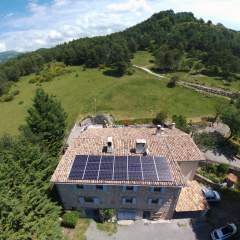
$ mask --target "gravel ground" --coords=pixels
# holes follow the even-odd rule
[[[197,223],[191,224],[190,219],[182,219],[180,220],[175,220],[167,221],[160,223],[144,224],[144,221],[137,221],[133,224],[129,226],[118,226],[118,232],[112,236],[108,236],[107,234],[96,229],[96,223],[94,222],[91,223],[86,233],[87,240],[144,240],[176,240],[174,239],[183,240],[205,240],[209,239],[209,233],[211,229],[204,221],[198,221]]]

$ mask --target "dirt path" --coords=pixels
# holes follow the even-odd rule
[[[231,98],[231,97],[235,97],[240,93],[236,92],[226,91],[226,90],[219,88],[215,88],[209,87],[199,84],[197,84],[185,81],[178,81],[177,84],[184,87],[194,90],[198,92],[206,93],[212,95],[216,95]],[[158,74],[145,67],[141,66],[133,65],[133,67],[137,68],[146,72],[160,79],[169,79],[169,78],[160,74]]]
[[[168,77],[155,73],[149,69],[145,67],[134,65],[132,66],[136,68],[137,68],[146,72],[150,74],[159,78],[161,78],[170,79]]]

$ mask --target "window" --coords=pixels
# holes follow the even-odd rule
[[[126,190],[129,191],[133,191],[134,187],[133,189],[133,186],[126,186]]]
[[[151,202],[151,204],[158,204],[158,199],[152,199]]]
[[[151,187],[150,190],[150,192],[157,192],[161,193],[164,192],[164,188],[160,187]]]
[[[162,200],[158,198],[153,198],[155,199],[149,198],[148,201],[148,205],[154,204],[154,205],[158,204],[159,206],[162,202]]]
[[[99,198],[95,197],[80,197],[79,200],[81,204],[88,203],[95,204],[99,204],[100,203]]]
[[[154,187],[154,192],[163,192],[163,188],[159,187]]]
[[[84,202],[87,203],[93,203],[94,202],[94,198],[92,197],[84,197]]]
[[[125,204],[136,204],[136,198],[132,197],[125,197],[122,199],[122,203]]]
[[[96,189],[99,190],[103,190],[103,185],[96,185]]]
[[[125,192],[126,191],[130,191],[137,192],[137,188],[138,190],[137,186],[123,186],[123,191]]]
[[[84,189],[84,185],[80,184],[78,184],[75,186],[79,189]]]

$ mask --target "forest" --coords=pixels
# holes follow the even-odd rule
[[[53,61],[63,62],[67,65],[84,65],[89,68],[94,68],[104,66],[112,67],[120,74],[124,74],[130,63],[131,58],[136,51],[146,49],[152,52],[155,58],[156,67],[160,71],[174,71],[179,70],[188,71],[221,77],[228,81],[237,80],[240,69],[240,33],[226,28],[221,24],[214,25],[210,20],[206,22],[202,19],[195,18],[193,14],[188,12],[176,13],[170,10],[157,13],[147,20],[124,31],[101,37],[84,38],[59,45],[50,49],[40,49],[36,51],[20,55],[18,57],[0,65],[0,95],[6,93],[13,82],[18,81],[19,77],[34,73],[38,73],[46,63]]]
[[[61,210],[54,200],[53,192],[50,183],[50,177],[58,162],[58,156],[61,151],[66,127],[66,114],[61,105],[54,97],[47,94],[41,89],[37,88],[32,107],[28,108],[28,113],[25,124],[21,126],[19,136],[15,137],[10,137],[9,135],[5,135],[0,138],[0,193],[1,197],[0,206],[0,240],[28,240],[32,239],[43,240],[49,239],[53,240],[62,239],[62,230],[61,232],[59,217]]]

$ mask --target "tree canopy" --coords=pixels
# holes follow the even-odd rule
[[[12,138],[8,136],[3,136],[0,140],[0,194],[1,198],[0,203],[0,240],[30,240],[34,239],[43,240],[62,240],[63,238],[59,220],[60,208],[50,197],[50,178],[58,162],[58,154],[62,144],[66,125],[65,124],[66,115],[59,102],[52,96],[48,96],[42,89],[37,89],[33,105],[29,110],[29,114],[26,120],[26,124],[22,129],[23,133],[18,137]]]
[[[28,115],[26,119],[26,125],[21,127],[21,129],[24,135],[30,142],[39,144],[43,148],[48,149],[53,155],[57,155],[61,147],[65,132],[66,126],[66,118],[67,116],[62,107],[60,103],[52,96],[50,96],[41,89],[37,89],[33,102],[33,106],[28,109]]]

